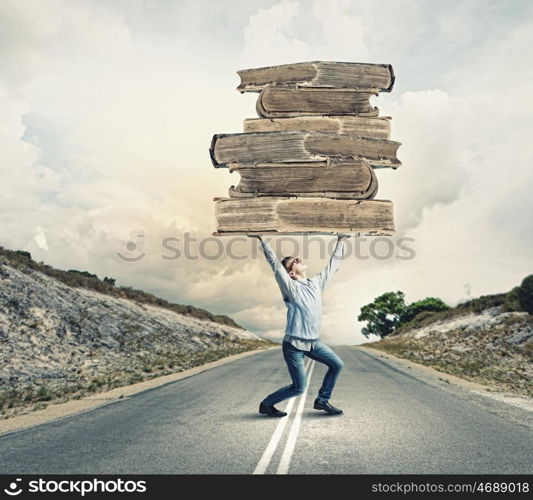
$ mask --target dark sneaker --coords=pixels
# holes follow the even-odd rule
[[[279,410],[277,409],[273,406],[267,406],[262,403],[260,403],[259,409],[259,413],[274,417],[283,417],[287,415],[287,413]]]
[[[323,410],[327,412],[328,414],[333,415],[339,415],[343,413],[343,411],[333,406],[328,402],[324,402],[322,403],[317,400],[319,399],[315,399],[313,408],[317,410]]]

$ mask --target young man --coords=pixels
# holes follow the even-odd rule
[[[287,309],[287,321],[282,346],[283,355],[293,384],[281,388],[268,396],[260,403],[259,413],[281,418],[287,414],[275,408],[275,404],[304,392],[306,385],[306,375],[304,365],[304,356],[327,365],[328,369],[317,397],[314,402],[314,409],[326,411],[329,415],[338,415],[344,413],[328,402],[343,364],[342,360],[327,346],[319,340],[322,306],[321,295],[333,275],[337,271],[344,256],[344,239],[351,235],[338,235],[337,244],[327,266],[318,274],[310,278],[306,276],[307,266],[297,257],[284,257],[280,263],[268,242],[260,236],[255,236],[260,240],[266,259],[273,271]]]

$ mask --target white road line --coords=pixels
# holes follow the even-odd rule
[[[292,397],[284,410],[287,414],[287,416],[281,418],[273,434],[269,443],[257,465],[253,473],[254,474],[264,474],[270,463],[272,457],[278,445],[290,415],[296,398]],[[306,373],[312,362],[310,358],[305,368]]]
[[[304,392],[301,397],[287,440],[276,474],[287,474],[288,472],[292,456],[295,446],[300,426],[302,414],[313,370],[315,364],[313,360],[307,378],[307,384]]]

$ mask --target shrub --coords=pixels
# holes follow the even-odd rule
[[[35,401],[48,401],[52,399],[53,395],[51,391],[44,386],[41,386],[37,392],[36,394]]]
[[[530,313],[528,314],[533,314],[533,273],[524,278],[520,286],[517,291],[518,301],[520,305],[521,310]]]
[[[503,303],[503,310],[507,312],[523,310],[521,308],[519,297],[519,291],[520,287],[518,285],[506,294]]]
[[[433,297],[428,297],[424,299],[412,303],[407,306],[400,316],[400,324],[406,323],[412,320],[419,314],[425,311],[441,311],[446,310],[451,308],[440,299]]]

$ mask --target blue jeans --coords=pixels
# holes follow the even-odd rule
[[[284,341],[282,345],[283,355],[289,371],[292,380],[292,384],[279,389],[265,398],[262,402],[264,405],[271,406],[282,401],[299,395],[304,392],[306,385],[306,375],[304,365],[304,356],[327,365],[328,369],[318,394],[318,401],[322,403],[328,401],[335,385],[338,376],[343,366],[342,360],[327,346],[319,341],[313,349],[309,352],[300,350],[296,348],[288,342]]]

